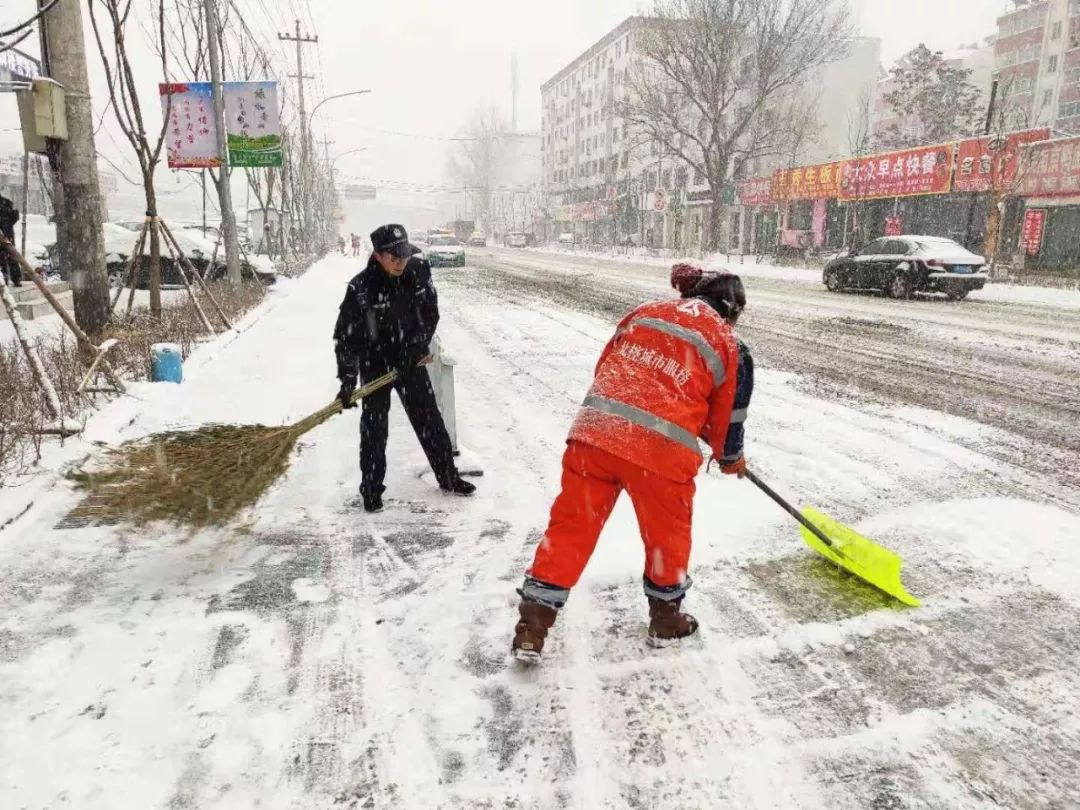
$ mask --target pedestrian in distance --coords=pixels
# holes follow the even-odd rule
[[[352,246],[353,257],[359,257],[361,254],[362,241],[360,235],[353,233],[351,237]]]
[[[338,235],[338,252],[342,255],[346,255],[346,241],[343,235]]]
[[[20,218],[19,212],[12,201],[0,193],[0,231],[11,243],[15,245],[15,226]],[[22,277],[20,264],[5,250],[0,249],[0,269],[6,281],[16,288],[22,286]]]
[[[370,382],[394,370],[399,375],[393,384],[442,491],[464,496],[473,495],[476,486],[461,477],[456,467],[451,441],[436,402],[428,371],[422,364],[430,355],[430,347],[439,319],[437,296],[428,262],[416,256],[421,251],[409,242],[406,230],[399,224],[381,226],[370,235],[374,250],[365,267],[348,285],[334,331],[340,399],[344,408],[356,407],[349,401],[359,382]],[[389,386],[366,396],[362,401],[360,462],[362,479],[360,490],[366,512],[382,510],[391,391]]]
[[[620,494],[626,490],[634,506],[645,551],[643,586],[649,609],[648,644],[658,647],[668,646],[697,632],[697,620],[680,609],[692,581],[688,573],[695,477],[702,464],[699,438],[705,441],[723,473],[744,477],[743,426],[753,389],[753,360],[746,346],[737,339],[734,329],[747,300],[740,277],[726,272],[707,272],[690,264],[674,265],[671,282],[682,298],[646,303],[627,314],[602,352],[595,371],[593,384],[571,429],[563,461],[562,488],[551,509],[550,522],[520,589],[519,618],[512,643],[513,657],[530,663],[539,661],[548,632],[579,579]]]

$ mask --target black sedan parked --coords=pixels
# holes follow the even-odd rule
[[[989,278],[984,258],[969,251],[954,241],[943,237],[909,235],[877,239],[857,250],[838,255],[824,267],[823,282],[830,291],[849,289],[878,289],[895,298],[907,298],[917,292],[942,292],[952,300],[962,300],[970,291],[982,289]]]

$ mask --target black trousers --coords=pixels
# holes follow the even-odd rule
[[[17,285],[21,284],[22,273],[20,264],[8,253],[6,249],[0,249],[0,270],[3,274],[5,279],[10,283]],[[5,236],[15,245],[15,239],[14,234],[8,235],[5,231]]]
[[[422,367],[408,371],[393,384],[441,488],[449,488],[458,477],[451,442],[436,401],[428,372]],[[391,394],[390,386],[364,397],[362,404],[360,459],[362,479],[361,492],[367,494],[381,494],[385,488],[383,484],[386,472],[386,451]]]

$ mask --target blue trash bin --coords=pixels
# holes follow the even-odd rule
[[[151,346],[152,361],[151,378],[153,382],[164,382],[181,383],[183,378],[181,349],[178,345],[169,343],[159,343]]]

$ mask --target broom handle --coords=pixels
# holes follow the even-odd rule
[[[372,393],[396,381],[399,375],[395,369],[356,390],[350,398],[350,402],[355,404]],[[433,357],[430,354],[419,361],[416,366],[420,367],[425,366],[433,362]]]
[[[834,545],[832,540],[782,497],[772,489],[751,471],[747,469],[745,473],[746,477],[803,526],[829,547],[833,549]]]

